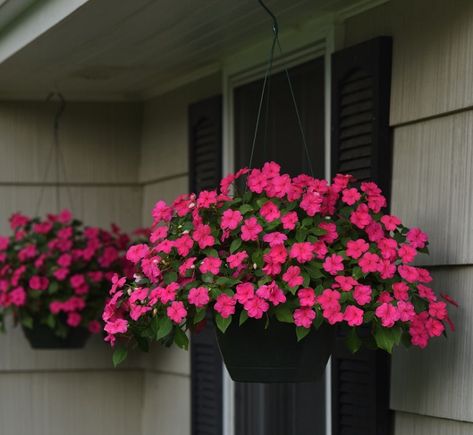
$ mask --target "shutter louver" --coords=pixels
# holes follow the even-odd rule
[[[193,333],[191,341],[191,384],[192,416],[192,435],[222,435],[222,362],[216,340],[213,323],[209,318],[204,328],[198,333]],[[189,190],[196,193],[218,187],[221,177],[221,169],[222,149],[221,145],[222,133],[222,106],[221,97],[217,96],[195,103],[189,107]]]
[[[392,42],[390,37],[380,37],[332,54],[332,175],[339,173],[353,174],[359,181],[373,180],[380,186],[388,199],[390,195],[391,161],[391,134],[389,124],[389,106]],[[391,414],[389,408],[390,358],[386,352],[363,349],[353,355],[346,349],[344,341],[346,335],[340,327],[332,360],[332,421],[333,435],[388,435],[391,430]]]

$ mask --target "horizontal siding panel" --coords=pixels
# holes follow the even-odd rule
[[[139,161],[139,142],[141,134],[141,108],[139,104],[119,103],[67,103],[59,124],[59,136],[61,149],[63,154],[67,180],[71,182],[108,183],[113,182],[120,183],[137,181]],[[51,157],[51,148],[53,144],[53,123],[58,103],[18,102],[0,102],[0,182],[39,182],[44,180],[44,175]],[[55,164],[51,163],[46,180],[53,183],[56,179]],[[62,172],[60,180],[65,180]]]
[[[399,348],[394,352],[392,361],[391,398],[391,409],[457,420],[473,422],[473,373],[472,369],[473,353],[473,317],[471,313],[473,309],[473,293],[471,289],[473,280],[473,266],[466,267],[455,267],[435,268],[433,272],[433,284],[434,289],[448,293],[460,303],[460,309],[450,309],[452,319],[457,327],[457,332],[447,331],[448,339],[442,337],[432,340],[429,346],[423,350],[417,348],[405,349]],[[445,431],[435,433],[446,434],[451,432]],[[404,431],[397,433],[405,435]]]
[[[144,403],[142,417],[142,435],[187,435],[191,433],[190,422],[190,378],[185,376],[179,376],[164,374],[146,373],[144,379],[144,386],[143,397]],[[135,425],[138,426],[138,422],[134,421]],[[134,430],[129,433],[138,433]]]
[[[82,435],[86,434],[107,435],[126,435],[139,433],[142,404],[141,386],[143,381],[143,375],[138,372],[96,371],[92,372],[46,373],[18,373],[0,374],[0,389],[3,393],[0,402],[0,433],[7,435],[24,435],[28,434],[41,435]]]
[[[394,435],[471,435],[473,432],[473,424],[469,423],[436,418],[412,414],[397,412],[395,415],[395,428]]]
[[[392,195],[392,211],[396,214],[409,226],[418,226],[428,233],[431,241],[430,256],[422,256],[421,261],[426,264],[473,264],[473,199],[471,194],[473,187],[473,112],[469,111],[395,129]]]

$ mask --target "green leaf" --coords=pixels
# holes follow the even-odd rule
[[[214,275],[211,273],[206,273],[202,275],[202,281],[205,283],[213,283],[214,279]]]
[[[300,229],[296,231],[296,235],[295,238],[297,242],[303,242],[305,239],[307,235],[307,231]]]
[[[313,263],[308,266],[305,266],[305,269],[309,274],[312,279],[319,279],[325,276],[321,268],[314,265],[317,264],[318,266],[318,263]]]
[[[397,327],[389,328],[385,328],[381,326],[377,326],[374,332],[374,336],[376,343],[379,348],[384,350],[388,352],[388,353],[392,353],[392,349],[394,345],[398,345],[400,342],[402,331],[401,329]]]
[[[252,255],[252,262],[255,263],[260,269],[263,265],[263,252],[260,250],[256,250]]]
[[[183,349],[188,350],[189,340],[187,336],[180,328],[176,328],[174,337],[174,341],[177,346]]]
[[[310,331],[310,328],[298,327],[296,327],[296,331],[297,341],[301,341],[304,337],[308,335]]]
[[[232,316],[227,317],[229,318],[223,318],[219,313],[215,314],[215,319],[217,326],[222,333],[225,333],[226,330],[230,324],[232,320]]]
[[[230,245],[230,253],[234,253],[241,245],[242,244],[242,240],[238,238],[233,240]]]
[[[21,324],[25,327],[29,329],[32,329],[33,327],[33,318],[27,315],[23,315],[21,318]]]
[[[240,314],[239,321],[239,326],[243,325],[248,319],[248,312],[246,310],[242,310]]]
[[[205,255],[212,257],[219,257],[218,252],[216,249],[210,248],[208,248],[203,251]]]
[[[196,308],[196,313],[194,317],[193,323],[196,324],[200,323],[205,317],[206,313],[206,309],[204,308],[198,308],[197,310]]]
[[[360,267],[356,266],[354,268],[353,266],[352,277],[356,280],[357,280],[363,277],[363,273]]]
[[[290,308],[285,304],[281,304],[274,308],[275,315],[278,321],[286,323],[293,323],[293,315]]]
[[[113,353],[112,360],[114,367],[116,367],[124,361],[127,357],[128,353],[127,349],[123,346],[117,346],[114,351]]]
[[[48,288],[48,292],[51,294],[56,293],[58,291],[59,287],[59,283],[56,281],[52,281]]]
[[[372,321],[373,320],[375,315],[374,311],[366,311],[364,314],[364,323],[368,323]]]
[[[166,285],[168,285],[172,283],[177,281],[177,273],[175,272],[169,272],[164,275],[164,281]]]
[[[313,224],[313,218],[309,217],[307,217],[303,219],[301,223],[302,225],[302,227],[311,227]]]
[[[311,232],[316,235],[318,236],[322,236],[328,233],[327,232],[325,229],[319,227],[315,227]]]
[[[245,214],[249,212],[254,210],[252,206],[249,204],[243,204],[239,209],[240,213],[244,215]]]
[[[56,324],[56,319],[54,315],[50,313],[46,319],[46,323],[51,329],[55,329],[54,328]]]
[[[313,322],[314,327],[318,330],[324,321],[324,318],[322,314],[319,310],[316,310],[316,316]]]
[[[156,336],[156,340],[159,340],[168,335],[171,331],[173,327],[172,321],[169,318],[165,317],[161,317],[159,321],[157,334]]]
[[[308,287],[310,283],[310,278],[309,274],[308,274],[304,272],[302,272],[301,275],[303,278],[304,279],[303,284],[304,287]]]
[[[362,342],[357,333],[356,328],[351,328],[349,332],[346,337],[345,341],[348,348],[352,353],[355,353],[360,349]]]

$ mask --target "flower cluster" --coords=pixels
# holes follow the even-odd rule
[[[370,330],[366,343],[390,351],[400,341],[424,348],[431,338],[442,335],[449,320],[446,301],[439,298],[429,286],[432,279],[427,269],[411,265],[419,252],[427,252],[428,238],[419,228],[406,228],[396,216],[383,213],[387,200],[374,182],[357,183],[350,175],[337,175],[331,183],[302,174],[293,178],[280,172],[280,165],[268,161],[261,169],[243,169],[222,179],[220,189],[179,196],[170,206],[160,200],[153,209],[154,222],[148,243],[131,246],[126,257],[137,266],[134,283],[116,276],[103,316],[108,341],[114,344],[117,338],[147,346],[151,340],[187,346],[186,330],[198,327],[211,312],[219,329],[224,332],[232,320],[243,324],[248,318],[279,321],[293,323],[299,340],[325,322],[331,325],[344,324],[349,328],[347,343],[354,352],[363,344],[356,330],[363,325]],[[236,190],[243,185],[242,193]]]
[[[15,321],[20,322],[23,326],[31,328],[36,323],[48,325],[59,336],[65,336],[69,328],[85,327],[92,333],[99,333],[102,329],[100,319],[112,276],[117,272],[132,275],[132,264],[125,259],[125,253],[130,243],[129,237],[113,224],[111,231],[93,227],[83,227],[81,222],[73,219],[72,215],[67,209],[56,215],[50,214],[46,219],[32,218],[17,213],[11,216],[10,225],[14,235],[10,237],[0,237],[0,315],[2,321],[5,313],[12,313]]]

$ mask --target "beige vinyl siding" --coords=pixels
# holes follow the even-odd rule
[[[420,263],[433,266],[434,286],[436,290],[450,293],[461,303],[460,309],[452,311],[458,332],[450,333],[447,342],[442,338],[435,340],[427,350],[399,350],[394,353],[392,361],[391,396],[391,408],[396,411],[395,435],[468,434],[473,430],[473,406],[473,374],[471,367],[473,344],[471,317],[473,306],[471,291],[473,284],[473,240],[471,234],[473,215],[471,193],[473,181],[472,115],[473,91],[472,78],[473,68],[473,2],[466,0],[447,2],[443,0],[393,0],[348,20],[345,27],[345,47],[381,35],[391,35],[393,39],[393,57],[390,118],[393,129],[393,166],[392,211],[403,219],[406,224],[419,226],[428,231],[431,241],[431,256],[420,259]]]

